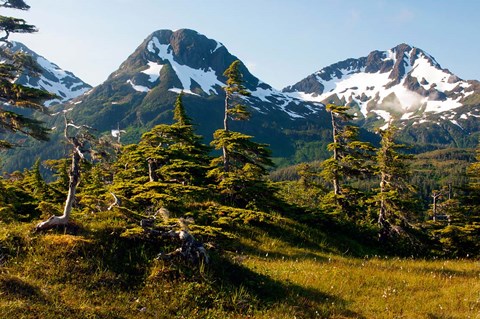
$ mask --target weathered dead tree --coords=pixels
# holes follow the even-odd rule
[[[437,207],[438,204],[437,201],[440,197],[444,195],[442,191],[433,190],[431,196],[433,200],[432,207],[433,221],[437,221],[437,216],[438,212]]]
[[[74,201],[75,201],[76,190],[80,180],[80,162],[85,158],[84,153],[87,151],[83,149],[85,145],[85,139],[75,136],[68,136],[68,128],[72,127],[76,129],[89,128],[85,126],[77,126],[67,120],[66,115],[64,115],[65,121],[64,137],[72,147],[71,162],[71,166],[69,172],[69,186],[68,193],[63,212],[63,215],[59,216],[52,216],[47,220],[36,225],[36,230],[44,230],[59,226],[63,226],[68,224]]]
[[[108,211],[109,209],[109,211],[113,209],[113,207],[118,206],[122,205],[121,204],[121,200],[113,193],[111,192],[109,193],[113,196],[114,200],[114,204],[113,202],[107,209]]]

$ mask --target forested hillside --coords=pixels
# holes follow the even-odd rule
[[[354,126],[346,125],[346,107],[329,105],[335,137],[329,148],[331,157],[322,163],[306,163],[268,175],[270,165],[267,146],[253,142],[249,136],[228,129],[229,116],[225,116],[227,126],[217,131],[212,146],[202,144],[179,96],[173,108],[174,122],[168,125],[160,125],[144,134],[138,144],[122,145],[121,138],[99,138],[65,117],[65,139],[71,150],[71,158],[38,162],[30,169],[5,175],[1,181],[0,284],[0,310],[4,318],[19,317],[79,318],[90,317],[115,318],[149,318],[153,317],[226,318],[248,317],[261,318],[323,317],[330,318],[390,318],[399,311],[409,317],[447,314],[452,317],[474,315],[480,308],[475,293],[479,244],[478,156],[463,150],[439,151],[414,157],[402,152],[405,147],[394,142],[394,126],[381,133],[382,141],[378,149],[359,139]],[[231,102],[241,89],[234,82],[225,115],[247,115],[242,107]],[[53,181],[45,182],[40,167],[51,169],[55,176]],[[459,291],[463,292],[460,303],[452,303]],[[419,297],[430,301],[420,304],[411,302]],[[221,152],[216,158],[210,155],[213,147]],[[435,210],[428,199],[434,195],[436,199]]]
[[[478,259],[480,255],[480,149],[444,149],[418,154],[397,140],[400,129],[391,122],[374,132],[375,146],[355,122],[355,113],[349,105],[325,104],[322,133],[307,125],[303,133],[309,137],[307,151],[322,155],[323,161],[306,162],[299,151],[296,165],[276,169],[269,146],[242,131],[243,125],[259,114],[251,103],[252,92],[244,78],[244,64],[234,59],[223,72],[224,86],[215,82],[215,89],[222,90],[222,105],[209,125],[216,128],[207,145],[197,131],[198,125],[188,111],[192,109],[184,95],[193,93],[176,89],[171,105],[163,107],[164,123],[137,130],[138,140],[123,140],[129,133],[119,127],[110,134],[103,134],[87,123],[80,123],[67,111],[58,113],[55,141],[62,144],[67,156],[39,159],[28,169],[5,173],[0,178],[0,318],[385,318],[477,318],[480,311]],[[31,114],[48,112],[43,103],[56,97],[50,93],[14,82],[21,72],[39,72],[35,62],[23,53],[10,50],[9,33],[35,33],[35,27],[20,19],[0,16],[0,30],[6,33],[2,55],[7,58],[0,65],[0,129],[3,136],[18,135],[44,141],[49,139],[49,130]],[[29,9],[23,0],[0,2],[0,8]],[[151,53],[166,49],[166,45],[150,39],[144,43]],[[20,146],[2,137],[0,148],[5,151]],[[121,84],[138,92],[140,85],[131,81]],[[329,143],[317,138],[327,133],[331,138]],[[283,107],[281,112],[292,115],[292,110]],[[299,134],[286,130],[285,134]]]

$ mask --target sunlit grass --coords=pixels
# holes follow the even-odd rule
[[[271,256],[280,253],[276,248],[277,238],[270,241],[264,240],[262,246],[274,248],[261,256],[253,256],[243,259],[243,264],[256,272],[278,281],[292,283],[301,287],[321,292],[326,295],[324,302],[317,305],[319,309],[336,308],[335,303],[340,302],[342,307],[354,313],[353,317],[366,318],[480,318],[480,262],[469,260],[421,260],[368,256],[362,259],[323,253],[315,253],[308,249],[298,249],[285,247],[289,253],[279,258]]]
[[[454,260],[398,258],[361,254],[375,249],[364,247],[341,234],[334,236],[322,232],[320,228],[306,225],[278,216],[272,224],[259,226],[245,225],[240,227],[230,247],[217,247],[212,250],[213,265],[194,269],[155,259],[159,244],[141,240],[136,232],[126,236],[125,229],[136,225],[131,225],[117,213],[111,212],[92,216],[77,216],[78,224],[75,233],[56,231],[37,233],[33,232],[34,224],[23,223],[4,225],[0,228],[0,243],[3,253],[8,252],[8,258],[0,267],[0,319],[9,318],[425,318],[480,318],[480,262],[472,260]]]

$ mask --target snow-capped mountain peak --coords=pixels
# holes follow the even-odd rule
[[[324,103],[333,103],[349,105],[359,110],[357,115],[364,118],[379,119],[387,123],[392,119],[403,120],[417,119],[419,121],[425,120],[429,115],[451,111],[462,106],[464,99],[473,93],[472,84],[459,78],[446,69],[442,69],[439,63],[430,55],[421,49],[405,44],[401,44],[387,51],[373,51],[368,56],[357,59],[348,59],[324,68],[292,86],[285,88],[284,92],[307,101],[314,101]]]
[[[38,77],[33,77],[23,73],[16,81],[16,82],[26,86],[45,90],[51,93],[56,94],[59,98],[45,102],[45,105],[49,106],[55,104],[62,103],[77,97],[82,94],[91,89],[91,86],[77,77],[71,72],[64,70],[54,63],[51,62],[42,56],[33,51],[23,44],[19,42],[12,42],[13,45],[10,49],[14,52],[23,52],[33,57],[33,58],[37,63],[41,71]]]
[[[174,31],[168,30],[160,30],[152,33],[122,65],[110,76],[108,81],[114,81],[120,84],[127,85],[128,89],[136,94],[148,96],[153,91],[158,91],[160,87],[164,90],[175,93],[183,92],[187,94],[203,97],[209,97],[222,95],[226,80],[223,74],[230,64],[238,58],[229,53],[224,45],[193,30],[184,29]],[[247,67],[241,63],[241,71],[246,88],[252,93],[251,97],[245,99],[245,103],[260,112],[267,112],[273,108],[281,109],[289,116],[295,118],[303,118],[306,112],[311,113],[311,108],[306,108],[302,111],[294,111],[302,101],[274,89],[251,74]]]
[[[137,92],[147,93],[163,81],[169,83],[169,90],[173,92],[183,91],[188,94],[207,96],[220,94],[221,88],[225,85],[223,79],[223,67],[226,62],[233,62],[234,57],[228,53],[227,49],[220,43],[204,36],[195,31],[187,29],[173,30],[160,30],[152,33],[120,67],[110,78],[120,77]]]

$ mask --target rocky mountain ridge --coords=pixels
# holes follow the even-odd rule
[[[56,94],[59,98],[45,102],[47,106],[66,102],[83,94],[92,88],[91,86],[83,81],[72,73],[63,69],[32,50],[25,45],[19,42],[12,42],[12,47],[9,49],[15,52],[23,52],[33,57],[41,71],[38,77],[34,77],[24,74],[20,75],[16,81],[18,83],[26,86],[44,90]]]
[[[420,49],[403,44],[388,51],[374,51],[366,57],[346,60],[327,67],[279,92],[252,74],[245,65],[240,64],[245,85],[252,95],[242,100],[252,111],[251,121],[232,123],[232,129],[254,136],[257,141],[269,144],[278,163],[294,163],[324,158],[329,155],[326,147],[331,137],[331,125],[324,103],[349,104],[362,131],[362,138],[373,142],[379,138],[374,132],[375,128],[384,127],[393,120],[401,129],[400,140],[414,145],[419,151],[445,147],[470,147],[478,143],[480,108],[480,82],[462,80],[440,66],[433,57]],[[103,83],[67,102],[52,107],[53,117],[41,118],[53,128],[62,127],[64,111],[79,124],[86,124],[97,129],[99,134],[108,134],[119,129],[127,132],[121,137],[124,143],[136,143],[143,133],[157,124],[171,122],[174,102],[178,93],[183,91],[185,108],[196,124],[197,132],[209,142],[214,131],[222,127],[223,120],[225,79],[223,73],[233,61],[238,59],[219,42],[188,28],[175,31],[161,30],[153,32],[139,46]],[[62,156],[59,146],[62,135],[54,133],[50,144],[43,144],[21,151],[30,153],[25,158],[35,157]],[[13,164],[24,167],[31,166],[30,162]]]
[[[374,126],[380,126],[385,127],[391,121],[403,122],[403,125],[417,125],[428,122],[442,125],[445,120],[463,129],[460,122],[464,122],[471,118],[479,117],[480,113],[478,107],[472,109],[466,113],[459,109],[468,105],[473,106],[472,101],[478,100],[480,82],[463,80],[442,67],[431,55],[420,49],[406,44],[401,44],[387,51],[373,51],[368,56],[355,59],[348,59],[326,67],[291,86],[282,90],[291,96],[314,102],[348,105],[355,109],[357,118],[362,119]]]

